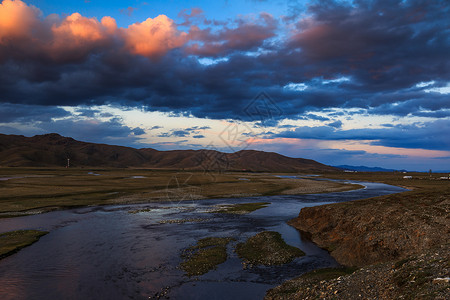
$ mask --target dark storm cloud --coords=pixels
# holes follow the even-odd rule
[[[437,111],[430,112],[428,111],[423,111],[415,112],[414,115],[417,116],[435,118],[446,118],[450,117],[450,110],[439,110]]]
[[[389,128],[377,129],[359,129],[341,130],[329,126],[311,127],[299,127],[291,131],[286,131],[273,135],[272,137],[307,139],[332,140],[368,140],[373,145],[377,145],[391,147],[428,149],[449,151],[450,147],[450,139],[446,133],[450,131],[450,120],[440,120],[422,124],[402,125],[393,126]]]
[[[445,1],[358,1],[351,5],[344,1],[314,1],[305,14],[283,20],[292,28],[289,32],[268,14],[260,14],[256,20],[237,19],[215,27],[190,28],[186,35],[181,34],[169,20],[163,19],[168,28],[165,34],[173,40],[176,46],[161,45],[154,53],[142,53],[134,48],[126,49],[132,31],[114,27],[110,19],[95,22],[82,18],[77,20],[93,26],[92,32],[97,33],[100,38],[79,44],[59,45],[63,48],[45,50],[45,43],[38,43],[38,47],[32,47],[28,32],[21,33],[25,38],[4,39],[0,46],[0,101],[4,103],[56,106],[115,104],[120,105],[206,118],[249,120],[244,110],[261,91],[265,91],[282,113],[273,119],[297,118],[303,114],[327,108],[361,108],[378,115],[386,114],[446,117],[445,108],[450,108],[447,94],[425,92],[423,88],[415,87],[417,83],[435,81],[429,88],[444,87],[450,80],[450,59],[449,23],[450,5]],[[199,64],[198,56],[209,56],[227,59],[208,65]],[[308,87],[303,90],[284,88],[291,83],[303,83]],[[246,51],[255,51],[250,56]]]
[[[330,119],[326,117],[320,116],[313,114],[306,114],[305,117],[305,119],[308,119],[322,121],[329,121]]]
[[[191,136],[194,138],[202,138],[205,136],[201,134],[200,134],[202,130],[210,129],[210,127],[208,126],[194,126],[189,128],[181,129],[175,129],[168,131],[170,132],[165,132],[158,135],[158,137],[186,137]]]
[[[146,133],[144,129],[137,127],[133,129],[132,132],[133,134],[137,136],[140,135],[144,135]]]
[[[277,21],[269,13],[261,13],[258,20],[253,22],[242,19],[235,20],[235,27],[230,28],[226,27],[214,33],[211,28],[203,29],[194,26],[190,28],[190,36],[192,40],[199,41],[187,47],[187,53],[203,56],[212,57],[222,56],[231,53],[236,50],[241,51],[247,51],[254,50],[263,45],[264,41],[275,36],[275,31],[278,25]]]
[[[185,137],[190,135],[189,131],[185,130],[175,130],[171,132],[170,136],[181,137]]]
[[[211,129],[211,127],[209,126],[192,126],[194,127],[186,128],[186,130],[191,131],[195,131],[202,130]]]
[[[140,135],[142,129],[138,128],[131,128],[123,124],[121,119],[117,118],[114,118],[108,121],[102,121],[94,119],[69,119],[57,120],[38,124],[38,128],[46,132],[57,132],[62,135],[72,137],[77,140],[89,142],[113,144],[132,146],[140,145],[138,135]]]
[[[342,122],[338,120],[339,121],[331,122],[333,123],[328,123],[327,125],[335,128],[339,128],[342,127]]]
[[[2,105],[0,108],[0,114],[1,120],[24,123],[30,126],[14,126],[0,125],[0,132],[6,134],[18,134],[28,136],[56,132],[64,136],[68,136],[81,141],[121,145],[136,147],[141,147],[143,144],[138,136],[145,134],[145,131],[140,127],[132,128],[126,126],[120,118],[112,118],[108,121],[104,121],[92,118],[82,118],[78,115],[74,116],[66,111],[52,112],[52,107],[23,106],[21,111],[21,105],[13,105],[14,111],[9,111],[10,116],[2,114],[5,112],[4,108],[9,106]],[[30,115],[26,112],[32,109],[41,113],[41,118],[37,119],[33,114],[30,119]],[[64,119],[52,119],[47,113],[58,115]],[[23,114],[18,115],[19,111]]]
[[[36,105],[24,105],[18,104],[2,103],[0,106],[0,123],[7,123],[16,122],[23,123],[44,122],[48,122],[55,118],[65,117],[71,115],[69,112],[61,108]]]
[[[80,116],[87,117],[91,118],[96,116],[96,115],[101,113],[101,111],[100,110],[82,107],[76,109],[76,113]]]

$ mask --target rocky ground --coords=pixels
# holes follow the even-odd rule
[[[415,257],[403,260],[364,267],[349,275],[341,275],[337,272],[333,279],[326,274],[308,274],[289,281],[269,291],[266,296],[265,300],[286,299],[385,299],[450,299],[450,291],[449,276],[450,268],[448,247],[442,246]]]
[[[309,274],[287,282],[267,293],[267,299],[450,299],[450,262],[449,258],[450,240],[450,181],[416,179],[407,183],[414,189],[408,192],[369,199],[302,209],[298,217],[289,223],[301,231],[319,246],[328,250],[337,261],[346,266],[354,266],[360,269],[349,275],[341,274],[331,278]]]

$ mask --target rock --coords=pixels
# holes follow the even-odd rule
[[[450,281],[450,277],[447,277],[443,278],[437,278],[433,279],[433,283],[436,284],[449,283]]]

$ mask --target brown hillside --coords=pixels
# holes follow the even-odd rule
[[[169,169],[202,170],[242,170],[260,172],[318,172],[335,171],[335,168],[321,164],[312,160],[287,157],[276,153],[251,150],[244,150],[234,153],[224,153],[212,150],[184,150],[162,151],[148,148],[144,149],[136,149],[128,147],[82,142],[53,133],[31,137],[0,134],[0,166],[17,167],[62,167],[66,165],[69,157],[71,166],[76,167],[139,167]]]

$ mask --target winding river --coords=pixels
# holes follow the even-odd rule
[[[262,299],[267,290],[289,279],[318,268],[339,266],[328,253],[302,237],[298,231],[285,223],[296,216],[303,207],[360,199],[404,191],[404,189],[379,183],[353,182],[365,185],[364,189],[337,193],[241,198],[188,201],[180,203],[153,203],[142,205],[121,205],[83,208],[15,218],[0,219],[0,232],[22,229],[38,229],[51,231],[38,242],[0,261],[0,299],[149,299],[170,297],[176,299]],[[303,250],[307,255],[282,266],[243,268],[240,260],[233,251],[234,245],[257,233],[266,230],[279,231],[287,243]],[[181,261],[180,252],[200,239],[209,236],[234,237],[237,241],[228,246],[228,260],[217,268],[201,276],[188,278],[178,266]],[[209,213],[217,205],[250,202],[271,202],[269,206],[246,215],[237,215]],[[133,210],[143,210],[136,213],[128,213]]]

